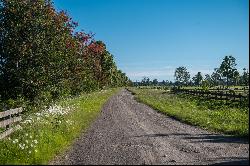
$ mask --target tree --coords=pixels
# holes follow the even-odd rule
[[[150,79],[147,77],[143,77],[142,81],[141,82],[142,85],[144,86],[148,86],[150,83]]]
[[[182,85],[186,85],[188,82],[190,78],[190,75],[186,68],[187,67],[182,66],[177,68],[176,68],[174,76],[175,76],[176,83],[177,82],[181,83],[179,84]]]
[[[51,1],[47,0],[39,1],[35,1],[13,0],[11,1],[1,0],[0,19],[0,45],[1,69],[3,72],[1,79],[4,83],[0,86],[5,90],[0,92],[6,97],[15,97],[20,94],[21,94],[28,98],[32,99],[41,92],[49,88],[53,93],[65,85],[62,84],[66,78],[67,80],[68,67],[72,54],[72,48],[66,48],[66,43],[74,43],[71,33],[76,24],[70,20],[70,18],[63,11],[56,13],[52,5]]]
[[[222,81],[222,78],[220,70],[217,68],[215,68],[214,71],[211,76],[213,86],[214,85],[215,86],[219,85]]]
[[[194,84],[200,86],[202,82],[203,78],[201,74],[201,72],[198,72],[193,78]]]
[[[157,84],[158,86],[158,80],[157,79],[153,79],[152,84],[156,86]]]
[[[122,86],[131,84],[131,80],[129,80],[125,73],[118,69],[111,54],[107,51],[106,46],[102,41],[95,41],[92,34],[87,34],[83,32],[79,32],[73,33],[77,25],[64,11],[56,11],[51,0],[0,0],[0,92],[1,100],[6,100],[10,98],[14,99],[20,96],[31,101],[44,94],[48,94],[55,97],[67,94],[76,94],[85,91],[89,91],[109,86]]]
[[[245,69],[247,68],[243,68],[243,73],[241,77],[240,76],[240,80],[241,84],[246,86],[249,85],[249,72]]]
[[[220,70],[222,74],[222,76],[226,78],[226,84],[228,87],[230,79],[232,79],[234,74],[234,73],[237,69],[235,68],[237,64],[235,63],[235,59],[234,57],[230,55],[231,56],[225,56],[225,57],[222,62],[219,69],[220,69]]]
[[[208,74],[206,74],[205,77],[205,79],[203,80],[207,81],[210,86],[213,85],[213,81],[210,75]]]
[[[233,85],[238,85],[238,84],[240,80],[240,74],[236,69],[233,73],[232,80]]]

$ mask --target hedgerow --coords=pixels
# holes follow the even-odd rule
[[[56,11],[51,0],[0,0],[0,93],[2,101],[25,99],[32,102],[39,101],[47,101],[59,98],[60,96],[80,94],[82,92],[88,92],[106,87],[124,86],[131,82],[125,74],[117,68],[112,55],[108,52],[105,44],[101,41],[95,41],[92,33],[86,33],[82,31],[76,33],[75,29],[79,24],[71,19],[65,11]]]

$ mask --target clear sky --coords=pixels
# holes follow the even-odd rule
[[[180,66],[186,66],[192,77],[199,71],[203,74],[211,74],[214,68],[218,67],[226,55],[233,55],[236,59],[237,67],[241,73],[243,67],[249,68],[249,4],[248,0],[53,0],[57,10],[66,10],[73,19],[79,23],[77,30],[82,30],[95,33],[95,39],[104,41],[109,51],[114,55],[117,66],[133,80],[141,80],[144,75],[150,78],[156,78],[160,81],[163,80],[174,80],[174,69]]]

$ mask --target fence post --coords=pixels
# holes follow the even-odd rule
[[[243,95],[242,97],[241,93],[239,93],[240,99],[240,105],[242,105],[242,99]]]
[[[9,124],[5,126],[5,128],[6,130],[10,128],[10,124]],[[11,119],[12,118],[11,115],[6,116],[6,119]]]
[[[0,132],[0,139],[4,138],[5,137],[13,132],[14,132],[15,129],[13,127],[15,123],[21,121],[22,119],[20,115],[20,114],[23,110],[21,106],[20,108],[11,109],[6,111],[0,112],[0,127],[4,129],[4,131],[2,132]]]

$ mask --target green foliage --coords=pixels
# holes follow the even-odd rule
[[[243,86],[248,86],[249,82],[249,73],[247,69],[243,67],[243,73],[241,74],[236,68],[236,59],[232,56],[225,56],[219,68],[215,68],[213,73],[211,75],[207,74],[206,73],[204,80],[208,81],[209,86],[215,86],[222,85],[224,89],[225,84],[228,87],[233,85],[236,86],[240,85]],[[186,68],[182,66],[183,67],[180,67],[176,68],[174,75],[176,80],[175,85],[180,86],[187,85],[191,85],[191,86],[195,85],[199,86],[202,84],[203,78],[200,71],[191,79],[193,80],[189,82],[190,75]]]
[[[157,86],[158,82],[158,80],[157,79],[153,79],[152,84],[156,86]]]
[[[23,106],[27,104],[27,101],[23,100],[25,99],[23,98],[19,96],[19,97],[15,99],[15,100],[11,98],[7,100],[5,100],[1,102],[0,103],[0,112],[3,111],[10,109],[11,109]]]
[[[193,78],[194,84],[200,86],[202,83],[203,78],[201,74],[201,72],[198,72]]]
[[[239,81],[241,85],[243,85],[248,86],[249,84],[249,74],[248,70],[245,69],[247,68],[243,68],[243,73],[241,77],[240,75],[240,80]]]
[[[209,84],[208,80],[204,80],[203,82],[202,80],[202,88],[204,91],[208,91],[209,89]]]
[[[212,85],[216,86],[222,84],[223,83],[222,78],[222,76],[220,70],[217,68],[215,68],[213,74],[212,72],[211,78],[212,82],[211,80],[212,84]]]
[[[148,86],[150,85],[150,79],[147,77],[143,77],[142,82],[141,80],[141,85]]]
[[[0,133],[4,131],[5,131],[5,129],[0,127]]]
[[[186,68],[187,67],[182,66],[177,68],[176,68],[174,76],[175,76],[176,81],[180,83],[180,85],[186,85],[188,82],[190,78],[190,75]]]
[[[32,102],[42,100],[48,102],[52,100],[57,99],[63,96],[80,94],[82,92],[90,92],[107,86],[112,87],[127,85],[130,81],[125,74],[118,70],[114,61],[113,57],[106,49],[105,44],[101,41],[95,41],[92,34],[87,34],[83,32],[79,32],[73,33],[77,25],[64,11],[56,11],[51,0],[41,0],[37,1],[27,0],[0,0],[0,95],[2,101],[10,99],[16,100],[20,96]]]
[[[235,69],[236,65],[236,61],[235,63],[236,59],[232,56],[225,56],[225,58],[224,58],[222,63],[221,64],[219,69],[223,77],[227,77],[226,78],[227,87],[229,85],[229,81],[230,79],[234,79],[235,77],[239,75],[239,74],[236,68]]]

